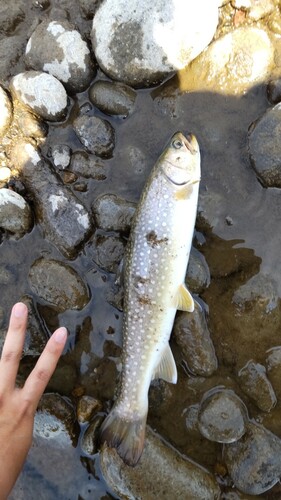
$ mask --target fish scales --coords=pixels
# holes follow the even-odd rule
[[[145,426],[148,408],[148,391],[152,379],[159,377],[176,384],[177,377],[176,366],[169,345],[169,340],[177,308],[192,311],[194,306],[192,298],[184,285],[184,281],[192,240],[197,209],[198,190],[200,177],[200,156],[198,144],[193,135],[187,139],[180,133],[176,133],[152,170],[137,207],[126,252],[125,263],[122,374],[119,395],[111,412],[103,423],[101,431],[101,440],[114,447],[126,463],[134,466],[140,458],[144,444]]]

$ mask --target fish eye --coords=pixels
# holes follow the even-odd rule
[[[182,142],[178,139],[176,139],[172,142],[172,146],[176,149],[180,149],[183,145]]]

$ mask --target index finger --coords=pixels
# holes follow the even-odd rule
[[[34,411],[35,411],[41,397],[54,371],[64,348],[67,337],[67,332],[66,328],[62,327],[55,331],[47,343],[43,351],[34,368],[27,379],[22,390],[22,395],[25,400],[28,401]]]

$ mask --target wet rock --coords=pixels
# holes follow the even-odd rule
[[[65,117],[67,105],[67,95],[63,86],[54,76],[38,71],[29,71],[17,74],[17,75],[11,79],[10,88],[13,97],[31,109],[31,110],[44,119],[51,121],[59,121]]]
[[[79,139],[89,152],[105,158],[111,157],[115,146],[115,132],[113,127],[108,121],[95,116],[82,115],[75,119],[73,125],[75,131]]]
[[[37,411],[35,415],[34,426],[34,436],[49,440],[57,441],[57,446],[61,448],[61,445],[68,444],[70,440],[72,441],[74,434],[75,413],[73,407],[63,397],[58,394],[50,393],[45,393],[40,400]]]
[[[81,447],[84,453],[88,455],[93,455],[98,452],[99,448],[99,431],[103,418],[101,415],[96,415],[91,422],[83,434],[81,440]]]
[[[106,194],[97,198],[93,206],[93,211],[97,226],[106,231],[119,231],[123,233],[128,233],[130,229],[132,220],[135,210],[135,204],[119,197],[113,194]]]
[[[263,116],[251,126],[248,139],[250,158],[254,169],[263,186],[281,188],[281,163],[280,159],[281,147],[279,139],[281,118],[281,103],[276,105],[272,108],[265,112]]]
[[[60,179],[51,165],[42,159],[35,147],[30,143],[19,141],[12,151],[12,158],[15,166],[20,172],[21,177],[30,193],[33,197],[35,211],[37,219],[41,225],[46,237],[55,244],[60,251],[69,258],[74,258],[83,242],[88,238],[91,231],[91,222],[89,214],[79,200],[72,193],[67,186],[63,185]]]
[[[7,94],[4,89],[0,86],[0,136],[1,136],[5,133],[9,126],[11,122],[12,118],[12,107],[11,102]]]
[[[51,259],[40,258],[33,263],[30,269],[29,276],[30,285],[33,291],[42,299],[56,307],[60,311],[64,311],[68,309],[80,310],[89,302],[90,298],[88,289],[84,282],[73,268],[61,262]]]
[[[276,393],[278,398],[281,398],[281,346],[275,346],[267,351],[266,368],[270,382],[271,382]]]
[[[266,370],[264,366],[251,360],[240,370],[238,374],[238,378],[239,384],[244,393],[263,411],[268,412],[276,405],[277,401],[275,393],[271,384],[267,377]]]
[[[260,495],[274,486],[279,480],[281,473],[281,440],[276,436],[262,426],[255,423],[249,422],[247,427],[247,431],[241,439],[235,443],[224,445],[224,458],[230,475],[236,487],[243,492],[252,495]]]
[[[0,40],[0,65],[1,83],[8,84],[10,77],[15,74],[15,68],[18,62],[22,56],[24,52],[25,43],[26,43],[25,37],[18,35],[13,36],[5,37]]]
[[[147,86],[161,81],[172,72],[184,67],[202,51],[212,39],[215,32],[218,20],[218,2],[201,0],[196,2],[178,0],[172,4],[161,0],[154,2],[121,1],[117,3],[113,0],[105,0],[94,15],[91,37],[93,48],[98,62],[103,71],[113,78],[133,86]]]
[[[125,249],[125,243],[120,237],[112,236],[108,236],[98,235],[95,240],[94,248],[95,248],[94,256],[93,258],[100,267],[108,272],[112,273],[116,273],[119,265],[124,255]]]
[[[270,80],[270,81],[267,86],[267,95],[268,99],[272,104],[276,104],[281,101],[281,79],[279,78],[275,78],[277,79]]]
[[[92,85],[89,90],[89,97],[92,103],[103,112],[109,115],[118,115],[127,116],[133,112],[137,93],[133,89],[126,85],[118,82],[103,81],[99,80]]]
[[[45,20],[36,28],[28,42],[26,49],[26,63],[28,67],[35,70],[47,72],[55,77],[62,82],[68,91],[77,93],[86,89],[94,75],[90,52],[88,46],[74,26],[66,21],[53,21]]]
[[[54,164],[57,167],[64,169],[69,166],[70,162],[71,154],[71,150],[69,146],[68,145],[64,145],[60,144],[62,145],[56,145],[52,147],[51,152]]]
[[[25,3],[23,0],[19,0],[18,2],[13,3],[10,5],[5,2],[0,2],[0,32],[5,34],[10,35],[12,31],[14,31],[19,24],[24,20],[25,16]]]
[[[267,314],[276,308],[278,304],[278,290],[275,281],[269,276],[264,275],[261,272],[249,279],[245,284],[240,286],[234,293],[232,301],[242,309],[249,308],[254,305],[257,305],[261,314]]]
[[[25,296],[21,300],[25,303],[28,308],[28,321],[24,344],[23,351],[23,356],[40,356],[47,342],[48,338],[48,334],[42,320],[38,314],[35,307],[31,297]]]
[[[1,266],[0,267],[0,285],[4,285],[11,284],[15,282],[15,279],[13,274],[8,268]]]
[[[190,371],[194,374],[201,376],[210,376],[217,368],[217,360],[213,344],[210,335],[204,312],[201,306],[195,301],[195,308],[193,313],[189,313],[183,312],[178,315],[175,322],[173,330],[173,335],[181,350],[182,357],[186,363]]]
[[[77,151],[73,153],[71,158],[70,171],[74,173],[79,176],[87,178],[92,178],[98,180],[102,180],[106,179],[107,175],[107,170],[105,165],[101,159],[94,156],[81,151]]]
[[[203,290],[209,286],[210,282],[210,272],[205,258],[196,248],[192,247],[189,259],[186,277],[186,282],[188,287],[193,293],[200,294]]]
[[[215,41],[194,61],[184,70],[179,73],[180,86],[181,90],[189,91],[194,90],[210,90],[230,94],[240,94],[246,91],[254,85],[265,80],[274,65],[273,55],[274,51],[270,40],[266,32],[255,27],[240,27],[225,35]]]
[[[47,387],[47,391],[59,393],[71,397],[74,388],[77,381],[78,375],[75,366],[72,364],[65,363],[62,359],[60,359],[55,371],[50,380]]]
[[[90,396],[84,395],[79,400],[77,406],[77,418],[78,422],[82,424],[86,422],[90,421],[94,414],[98,413],[102,408],[102,403],[98,400],[95,398]]]
[[[31,228],[33,223],[33,219],[30,207],[22,196],[15,192],[9,189],[3,188],[0,191],[0,227],[4,230],[15,235],[15,236],[20,237],[27,233]]]
[[[21,131],[23,136],[32,138],[37,139],[42,139],[46,137],[48,132],[48,125],[42,121],[36,116],[26,108],[21,106],[19,110],[19,106],[15,106],[15,115],[14,119]]]
[[[100,460],[102,473],[107,483],[114,493],[120,497],[132,500],[147,498],[148,491],[151,498],[159,498],[169,500],[172,498],[179,498],[193,500],[197,500],[198,498],[214,500],[219,498],[220,494],[220,490],[213,476],[204,469],[193,462],[183,458],[176,450],[169,446],[163,441],[151,430],[147,427],[147,433],[144,451],[140,461],[137,466],[133,468],[124,464],[117,454],[116,450],[107,448],[102,450]]]
[[[231,443],[240,439],[246,431],[247,417],[247,411],[246,407],[239,397],[231,390],[228,390],[220,388],[214,388],[203,396],[198,413],[198,426],[200,431],[203,436],[212,441],[223,443]]]

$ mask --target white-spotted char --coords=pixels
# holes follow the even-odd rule
[[[169,340],[176,312],[179,309],[193,312],[194,302],[184,283],[193,235],[196,216],[200,175],[200,155],[198,143],[194,135],[185,136],[177,131],[153,168],[142,194],[136,211],[127,247],[125,261],[123,339],[123,364],[119,396],[101,428],[101,442],[106,442],[108,446],[115,447],[125,463],[133,466],[137,464],[143,451],[148,404],[148,391],[152,379],[161,378],[172,383],[177,383],[177,372],[175,362],[169,344]]]

